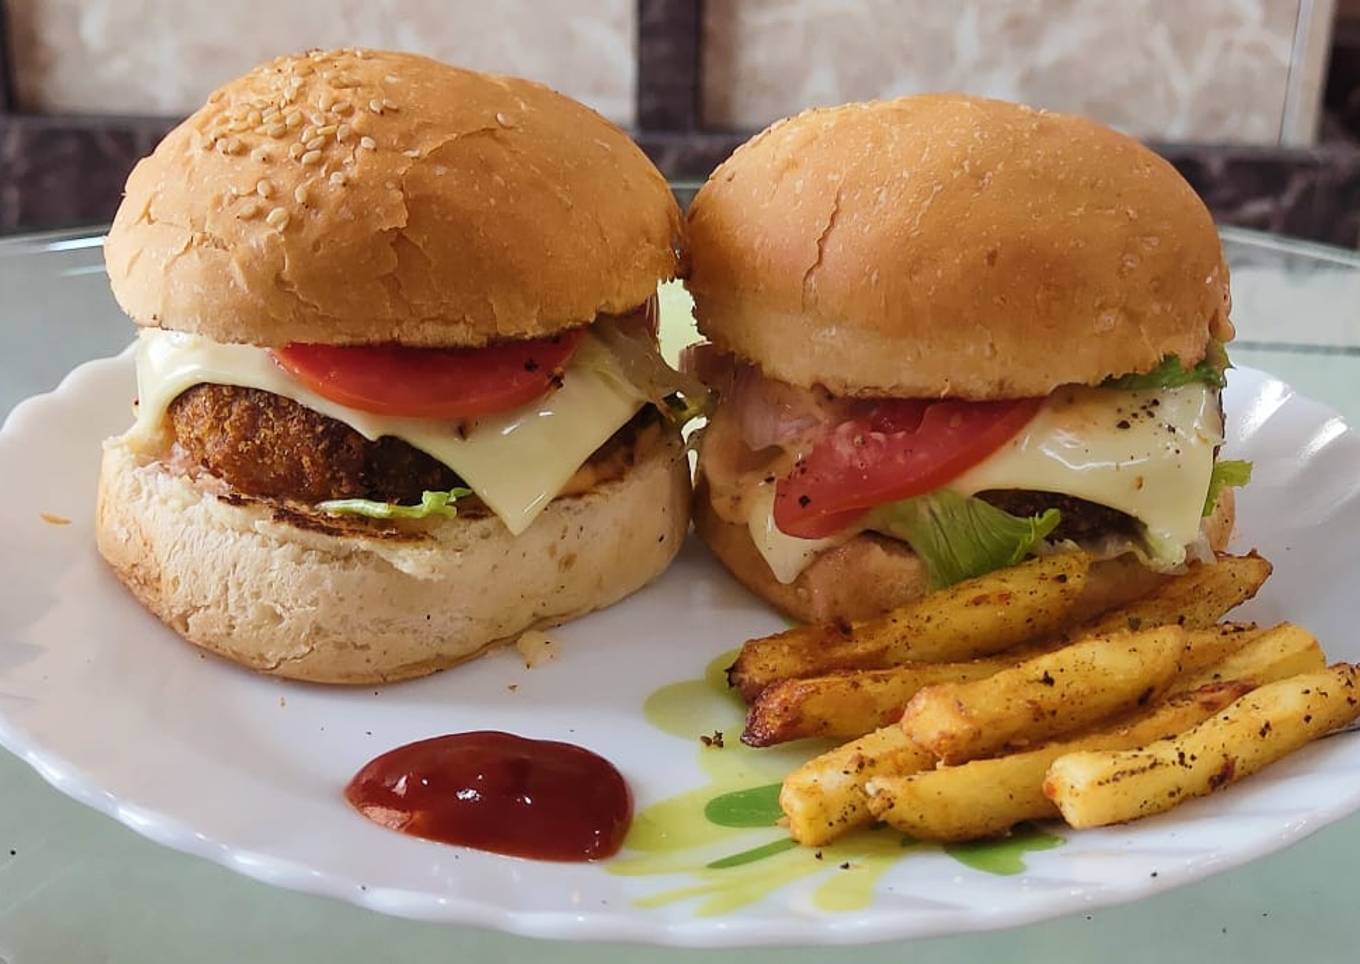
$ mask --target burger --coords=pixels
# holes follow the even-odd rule
[[[1244,482],[1250,466],[1216,459],[1223,435],[1224,342],[1231,339],[1228,275],[1216,229],[1203,203],[1169,164],[1142,145],[1090,120],[969,96],[941,94],[813,110],[775,124],[738,149],[699,190],[688,215],[690,289],[700,330],[709,338],[685,362],[717,391],[719,400],[701,441],[696,480],[695,528],[724,565],[751,590],[799,620],[855,619],[876,615],[943,586],[1047,552],[1080,546],[1096,558],[1086,603],[1115,604],[1195,560],[1210,560],[1232,532],[1233,503],[1227,486]]]
[[[135,168],[104,248],[117,301],[137,324],[137,406],[133,428],[105,444],[96,523],[100,553],[143,604],[190,642],[260,671],[312,681],[364,683],[418,676],[456,663],[501,640],[608,605],[656,578],[672,560],[688,526],[689,473],[677,426],[684,380],[661,361],[656,344],[656,290],[679,266],[682,217],[664,179],[623,132],[583,105],[529,81],[468,71],[409,54],[351,49],[281,57],[220,88]]]

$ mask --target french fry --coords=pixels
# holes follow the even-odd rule
[[[1272,572],[1272,565],[1254,552],[1245,556],[1219,555],[1214,565],[1195,563],[1185,573],[1172,577],[1144,597],[1110,611],[1070,631],[1068,637],[1074,639],[1123,631],[1134,631],[1149,626],[1175,623],[1189,629],[1210,628],[1232,609],[1252,598]]]
[[[865,782],[880,774],[903,774],[933,766],[935,758],[910,742],[896,725],[880,729],[814,758],[785,777],[778,802],[788,819],[788,830],[793,839],[804,845],[819,846],[849,832],[873,822],[865,797]]]
[[[1187,732],[1136,750],[1076,752],[1059,757],[1051,764],[1044,782],[1044,794],[1057,805],[1064,819],[1073,827],[1084,828],[1118,823],[1164,812],[1191,798],[1206,795],[1250,775],[1317,738],[1360,717],[1360,666],[1342,663],[1320,672],[1303,674],[1260,687]]]
[[[1019,753],[903,775],[877,775],[867,781],[867,807],[874,817],[917,839],[955,841],[1003,834],[1020,821],[1059,816],[1056,807],[1043,793],[1044,778],[1053,760],[1079,750],[1116,750],[1138,747],[1197,725],[1250,690],[1251,683],[1218,683],[1172,699],[1109,728]]]
[[[843,672],[810,678],[782,680],[766,688],[751,706],[742,740],[747,745],[761,747],[807,737],[855,738],[899,720],[908,701],[925,686],[947,682],[963,682],[984,678],[1016,664],[1017,658],[1003,656],[956,663],[910,663],[886,669]]]
[[[1077,730],[1098,721],[1148,704],[1169,687],[1180,669],[1186,648],[1186,632],[1173,624],[1111,638],[1093,638],[1033,658],[980,680],[929,686],[917,693],[907,705],[901,724],[909,739],[949,765],[989,755],[1009,745],[1032,743]]]
[[[824,624],[808,625],[745,643],[727,678],[748,702],[777,680],[817,676],[843,669],[882,669],[907,661],[956,662],[992,655],[1028,642],[1059,634],[1084,587],[1091,559],[1083,553],[1062,553],[1036,559],[934,592],[883,617],[846,625]]]
[[[1317,640],[1303,628],[1287,622],[1257,633],[1237,651],[1208,668],[1178,680],[1173,688],[1174,692],[1187,691],[1226,680],[1251,681],[1259,685],[1299,674],[1316,672],[1326,668],[1326,657]]]

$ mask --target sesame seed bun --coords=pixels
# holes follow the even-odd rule
[[[99,551],[138,600],[188,642],[265,673],[314,682],[362,684],[418,677],[461,662],[532,627],[556,625],[619,600],[660,575],[678,551],[688,526],[689,470],[677,433],[665,443],[651,448],[621,477],[579,495],[555,499],[523,534],[513,537],[494,516],[442,519],[407,527],[385,527],[286,510],[274,501],[216,497],[207,485],[140,457],[117,438],[105,444],[95,521]]]
[[[687,285],[694,298],[699,328],[717,345],[761,366],[768,376],[800,386],[822,385],[837,394],[984,399],[1044,395],[1064,383],[1095,384],[1112,375],[1151,370],[1169,353],[1190,364],[1203,357],[1210,338],[1230,339],[1228,277],[1215,227],[1204,204],[1170,164],[1132,139],[1086,119],[958,94],[935,94],[809,111],[773,125],[737,150],[710,178],[692,203],[688,218],[691,264]]]
[[[701,475],[692,508],[695,530],[721,563],[750,591],[790,617],[803,622],[869,619],[921,598],[929,592],[929,578],[924,563],[904,542],[871,533],[861,534],[817,557],[791,584],[779,583],[752,542],[748,528],[722,519],[713,508]],[[1073,619],[1085,618],[1148,593],[1166,578],[1144,567],[1133,555],[1128,554],[1093,564]],[[1235,504],[1232,489],[1224,490],[1213,514],[1204,523],[1204,531],[1213,550],[1225,550],[1235,522]]]
[[[219,89],[134,169],[104,249],[116,300],[138,324],[195,332],[220,341],[275,345],[296,341],[339,344],[395,342],[416,346],[477,346],[496,339],[540,336],[639,306],[676,272],[682,217],[663,177],[622,131],[587,107],[534,82],[464,70],[412,54],[351,50],[280,57]]]

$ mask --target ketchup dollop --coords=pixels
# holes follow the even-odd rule
[[[404,745],[374,758],[357,772],[345,789],[346,800],[367,818],[387,828],[424,838],[507,855],[554,861],[592,861],[616,854],[632,821],[632,797],[625,779],[609,761],[586,749],[569,743],[529,739],[499,731],[478,731],[441,736]]]

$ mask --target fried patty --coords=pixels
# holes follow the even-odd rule
[[[1024,517],[1038,515],[1051,508],[1061,512],[1061,521],[1050,539],[1081,541],[1113,534],[1137,535],[1138,523],[1133,517],[1120,511],[1075,497],[1028,490],[991,490],[978,493],[977,497],[1011,514]]]
[[[244,495],[312,504],[330,499],[355,498],[406,504],[419,502],[425,490],[446,490],[463,484],[458,475],[439,461],[399,439],[386,436],[371,442],[348,426],[289,399],[262,390],[203,383],[185,391],[169,406],[168,417],[176,441],[192,462]],[[640,430],[657,419],[654,409],[648,406],[595,453],[576,475],[586,474],[587,488],[623,473],[634,457],[632,449]],[[575,477],[563,494],[585,489]]]

